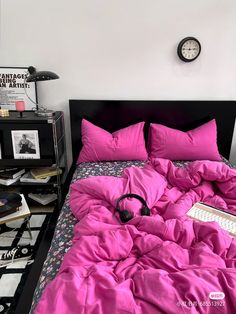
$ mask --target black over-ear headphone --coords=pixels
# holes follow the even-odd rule
[[[123,199],[128,198],[135,198],[139,200],[142,204],[143,206],[141,209],[141,215],[144,216],[150,216],[150,210],[147,205],[146,201],[140,196],[139,195],[130,193],[131,194],[125,194],[118,198],[116,202],[116,210],[117,212],[118,210],[121,221],[124,223],[128,222],[129,220],[133,218],[133,214],[131,213],[127,210],[121,210],[119,204]]]

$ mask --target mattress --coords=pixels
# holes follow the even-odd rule
[[[59,216],[53,239],[45,262],[34,294],[31,310],[30,313],[33,313],[34,309],[40,298],[44,289],[49,282],[54,279],[59,269],[61,263],[63,259],[64,255],[68,250],[72,244],[73,232],[73,228],[77,221],[72,214],[70,210],[69,203],[69,192],[66,197],[64,205]],[[120,176],[124,168],[132,166],[142,167],[144,164],[144,162],[136,161],[119,161],[115,162],[107,162],[87,163],[83,163],[78,166],[73,174],[72,183],[77,180],[93,176],[107,175],[108,176]],[[185,166],[187,162],[180,161],[175,163],[176,166],[181,167]],[[224,160],[225,163],[232,167],[228,161]]]

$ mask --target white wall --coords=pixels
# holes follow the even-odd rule
[[[196,1],[182,0],[42,0],[2,0],[1,20],[0,65],[5,66],[23,66],[34,65],[39,70],[53,70],[61,76],[60,80],[39,83],[39,101],[51,108],[55,108],[64,111],[68,118],[68,98],[93,99],[229,99],[236,99],[236,4],[235,0],[200,0]],[[202,44],[201,56],[194,62],[188,64],[180,61],[176,54],[176,48],[179,41],[186,36],[196,36]],[[231,160],[236,163],[236,130]],[[68,151],[70,151],[70,135],[68,131]],[[69,119],[65,122],[69,131]]]

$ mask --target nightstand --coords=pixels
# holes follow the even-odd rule
[[[66,148],[65,138],[64,117],[63,112],[57,111],[54,116],[49,118],[45,117],[37,117],[33,111],[25,111],[22,119],[17,111],[11,111],[9,117],[0,117],[0,146],[1,150],[0,169],[14,168],[25,169],[26,173],[35,168],[50,167],[54,166],[57,169],[61,169],[61,173],[51,177],[49,181],[45,183],[31,182],[20,182],[20,179],[8,186],[0,185],[0,190],[5,190],[18,192],[24,194],[31,211],[53,211],[55,208],[60,209],[62,205],[62,188],[67,176],[68,171],[67,167]],[[27,196],[31,193],[36,194],[56,194],[57,199],[44,206]]]

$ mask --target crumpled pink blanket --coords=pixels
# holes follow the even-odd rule
[[[162,159],[153,159],[151,164],[145,165],[142,169],[135,167],[125,168],[122,177],[102,176],[92,177],[75,182],[71,187],[71,209],[80,222],[75,226],[73,244],[65,256],[57,276],[46,288],[34,313],[95,314],[139,314],[166,313],[170,314],[185,313],[223,313],[236,314],[236,239],[232,238],[214,222],[207,223],[197,222],[187,218],[185,214],[193,203],[200,201],[236,213],[236,171],[221,162],[200,161],[192,162],[185,168],[177,168],[170,161]],[[136,199],[126,200],[122,203],[123,207],[132,211],[135,217],[126,224],[122,224],[114,210],[116,199],[124,193],[136,193],[145,198],[151,210],[152,216],[140,216],[140,204]]]

